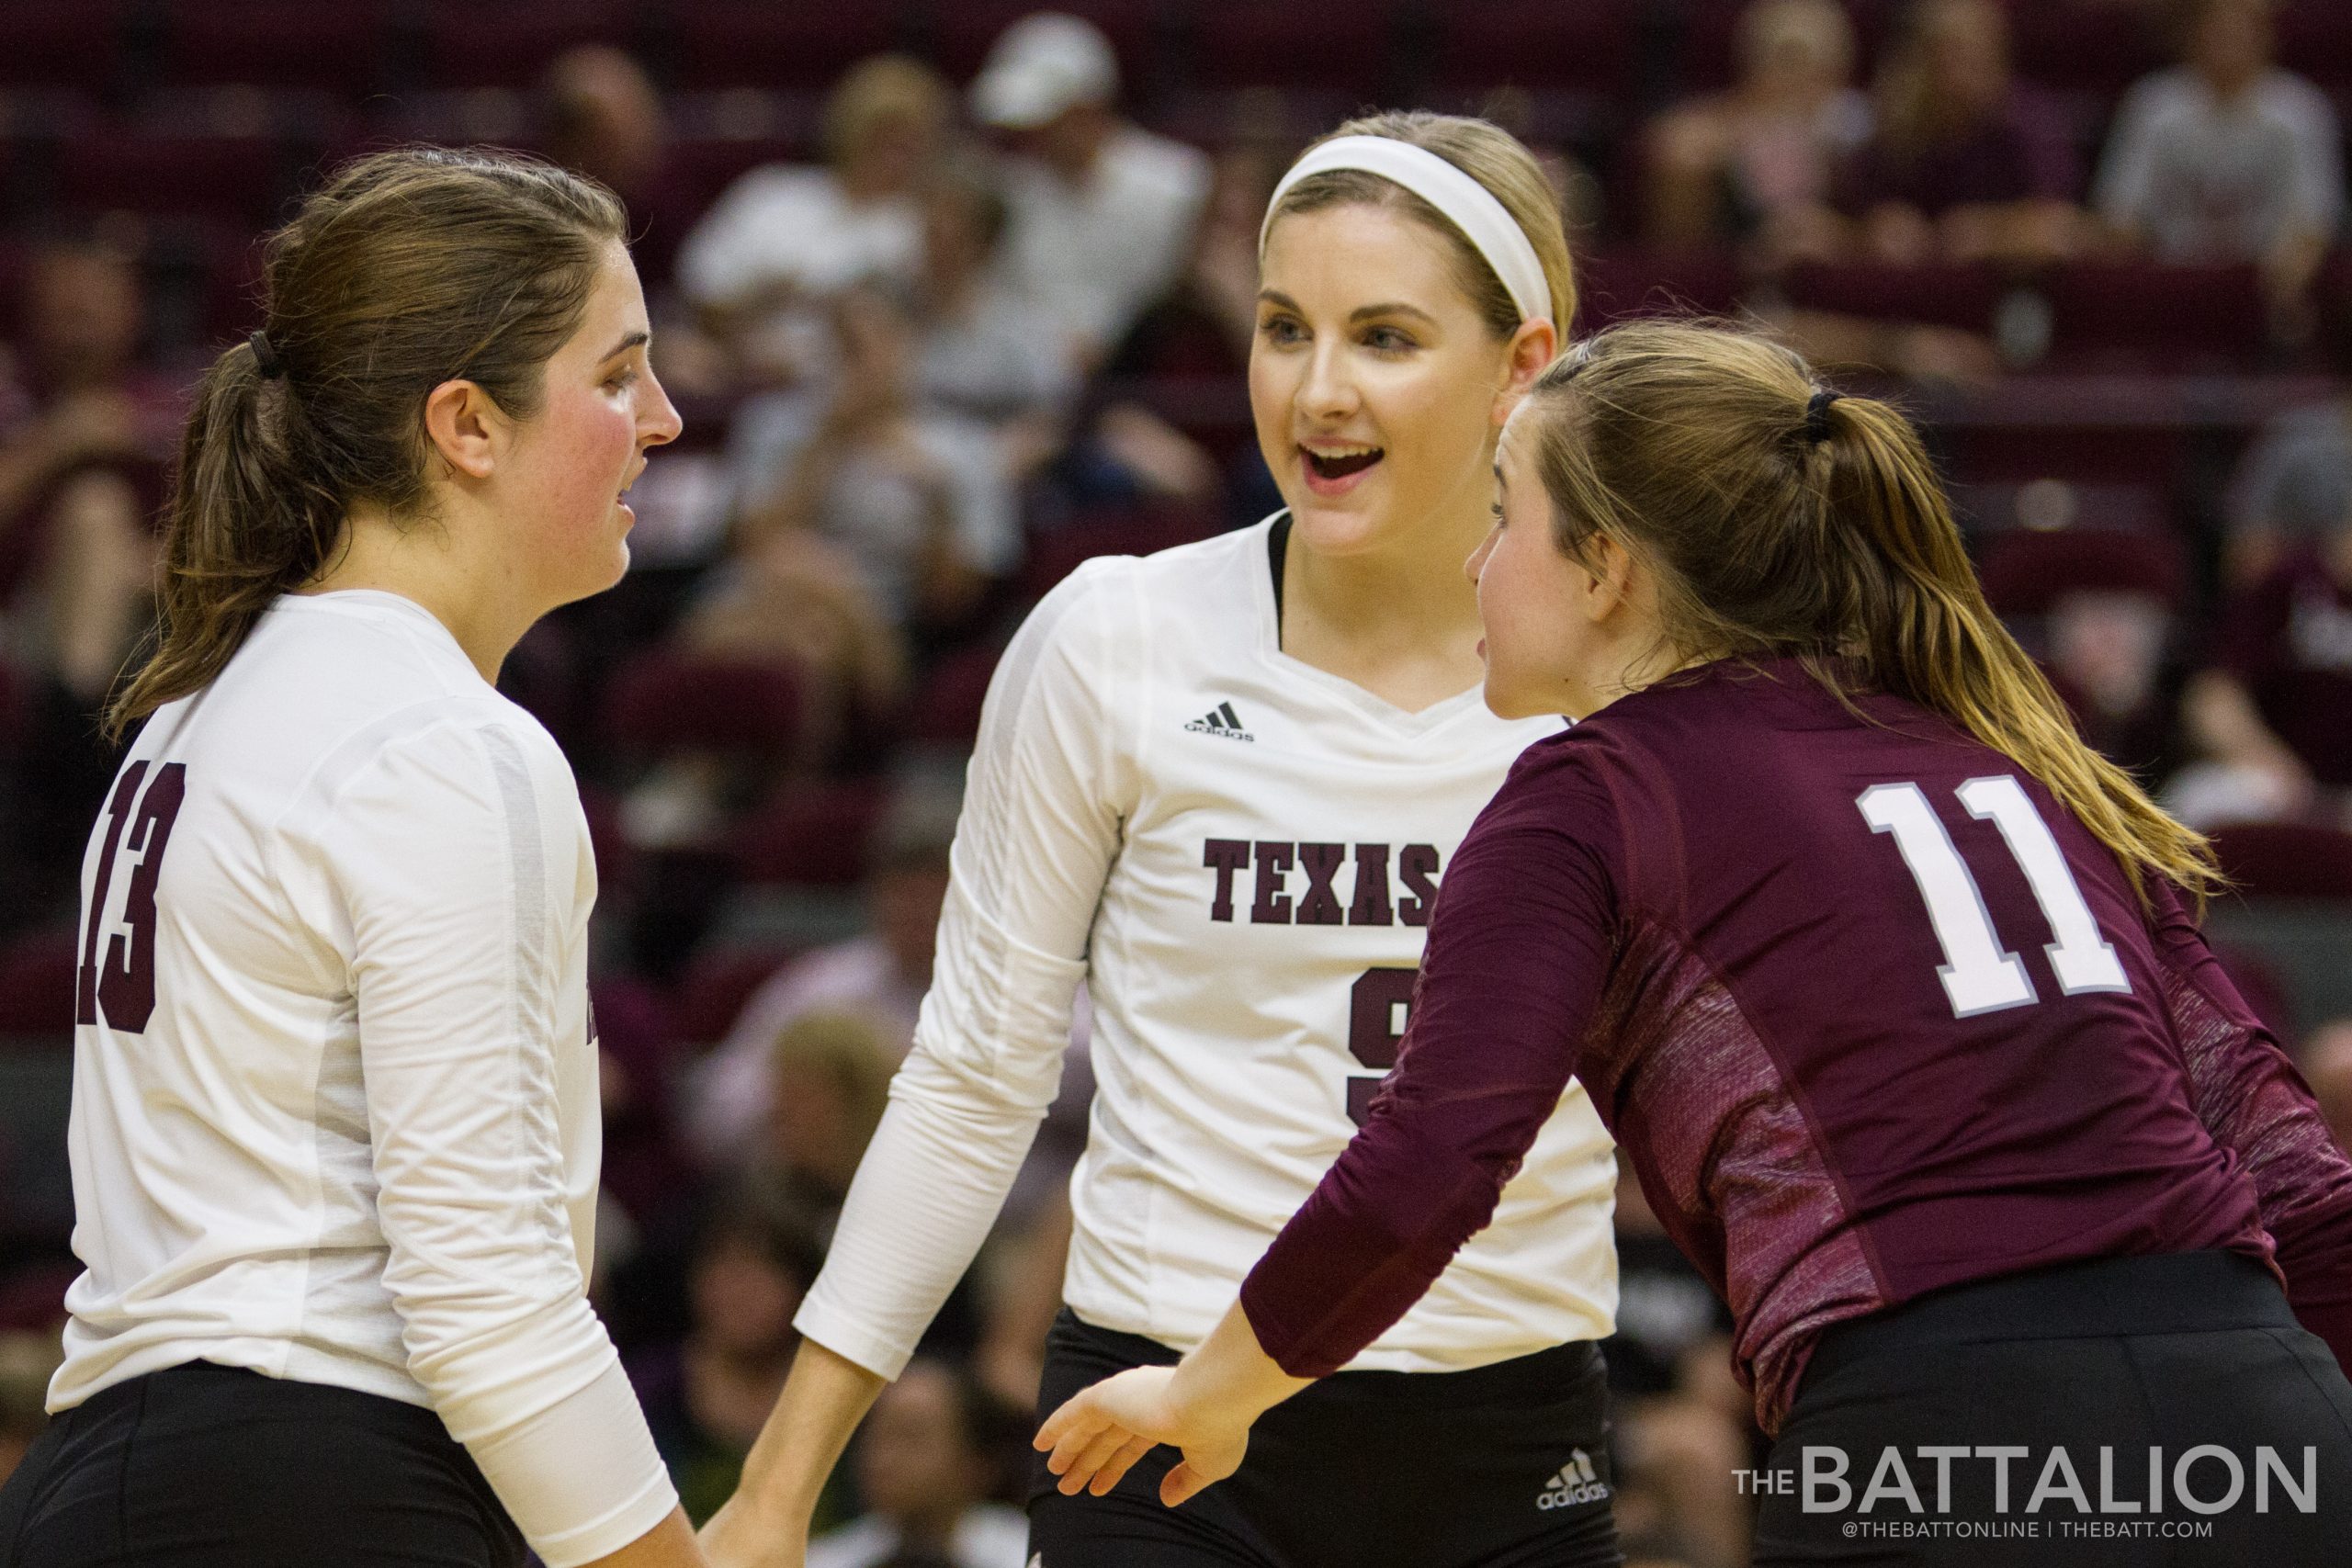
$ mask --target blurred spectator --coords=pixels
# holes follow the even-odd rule
[[[630,252],[650,297],[668,284],[679,248],[696,214],[684,206],[667,156],[668,125],[660,95],[643,67],[629,54],[610,46],[592,45],[570,50],[551,62],[541,81],[542,144],[548,159],[600,181],[622,197],[631,217]]]
[[[918,327],[907,310],[879,288],[863,286],[840,296],[831,312],[840,350],[839,368],[820,384],[763,395],[740,408],[732,428],[729,457],[741,502],[737,544],[742,558],[754,563],[775,540],[803,532],[826,539],[847,557],[889,624],[917,633],[954,630],[975,610],[992,583],[1017,566],[1023,544],[1012,454],[989,423],[920,401]]]
[[[802,678],[798,746],[786,765],[794,774],[808,776],[841,758],[844,743],[874,717],[894,712],[905,694],[910,651],[896,618],[882,604],[856,558],[843,545],[804,528],[786,528],[759,538],[722,570],[708,576],[673,638],[679,649],[717,660],[788,663]],[[765,764],[748,764],[730,778],[715,759],[686,758],[664,769],[630,795],[627,826],[632,843],[705,843],[733,807],[746,805],[770,791],[776,778]]]
[[[797,1019],[776,1037],[768,1054],[770,1089],[765,1136],[755,1145],[748,1174],[763,1191],[810,1216],[820,1239],[829,1241],[857,1167],[883,1114],[899,1053],[872,1020],[851,1012],[813,1012]]]
[[[1758,0],[1743,13],[1738,23],[1739,79],[1727,92],[1669,110],[1649,132],[1648,242],[1662,251],[1701,250],[1735,243],[1750,243],[1771,265],[1832,255],[1838,250],[1838,220],[1827,209],[1834,171],[1870,136],[1871,110],[1867,98],[1851,85],[1856,44],[1850,21],[1834,0]]]
[[[2352,398],[2335,398],[2324,403],[2290,410],[2270,421],[2241,463],[2227,494],[2223,568],[2226,585],[2244,589],[2270,573],[2286,557],[2336,530],[2352,515]]]
[[[2339,1145],[2352,1152],[2352,1019],[2340,1019],[2320,1026],[2302,1050],[2301,1066],[2323,1113]]]
[[[798,1340],[791,1321],[822,1262],[822,1249],[803,1218],[788,1206],[746,1194],[724,1200],[702,1226],[687,1268],[691,1328],[681,1342],[631,1354],[627,1365],[657,1444],[690,1517],[701,1524],[731,1495],[740,1479],[742,1462],[780,1391]]]
[[[2324,810],[2352,784],[2352,515],[2345,515],[2226,603],[2220,616],[2211,665],[2190,682],[2185,712],[2190,733],[2208,763],[2176,781],[2169,792],[2173,807],[2195,826]]]
[[[16,1331],[0,1334],[0,1485],[5,1483],[47,1426],[45,1404],[48,1384],[62,1361],[62,1349],[56,1334]]]
[[[1211,182],[1208,160],[1195,149],[1145,131],[1116,114],[1117,62],[1109,41],[1092,24],[1073,17],[1046,12],[1023,18],[998,39],[969,95],[975,118],[1002,133],[1015,154],[1007,171],[1011,217],[1004,264],[1009,280],[1062,324],[1077,365],[1091,368],[1181,268]]]
[[[859,1430],[854,1460],[858,1488],[867,1510],[862,1518],[808,1543],[807,1568],[883,1568],[913,1559],[964,1568],[1022,1568],[1029,1560],[1025,1513],[990,1498],[1003,1490],[1023,1450],[1023,1414],[1002,1406],[964,1368],[919,1357],[880,1395]]]
[[[1737,1491],[1736,1473],[1755,1464],[1747,1429],[1704,1398],[1678,1394],[1636,1401],[1623,1406],[1616,1422],[1617,1482],[1614,1506],[1620,1530],[1647,1556],[1684,1562],[1697,1568],[1741,1568],[1747,1561],[1752,1529],[1752,1506]],[[1729,1369],[1728,1339],[1710,1342],[1709,1350]]]
[[[2186,63],[2142,80],[2122,101],[2100,170],[2096,200],[2101,218],[2120,235],[2165,263],[2257,262],[2275,307],[2287,310],[2301,305],[2340,221],[2344,196],[2337,119],[2325,96],[2309,82],[2272,64],[2271,0],[2185,0],[2181,6]]]
[[[1069,365],[1057,351],[1055,323],[1031,302],[1012,290],[994,265],[1010,216],[1003,184],[995,172],[976,157],[946,159],[923,184],[921,203],[923,224],[922,266],[915,295],[917,355],[913,375],[916,396],[924,406],[1007,427],[1017,422],[1035,422],[1022,443],[1027,457],[1014,457],[1007,467],[1023,472],[1051,448],[1055,421],[1075,389]]]
[[[1224,149],[1213,162],[1211,186],[1187,263],[1167,291],[1145,311],[1116,347],[1103,369],[1114,377],[1239,375],[1245,372],[1257,327],[1259,276],[1258,238],[1267,202],[1286,161],[1273,147],[1247,141]]]
[[[2170,536],[2086,527],[2024,528],[1999,534],[1983,554],[1982,575],[1987,598],[2050,677],[2086,739],[2104,755],[2153,783],[2179,760],[2173,754],[2178,692],[2167,662],[2188,586],[2179,547]]]
[[[951,90],[928,65],[899,56],[879,56],[858,64],[832,89],[822,121],[827,168],[765,165],[741,176],[687,237],[677,259],[678,282],[686,298],[706,314],[715,334],[732,344],[747,375],[754,381],[790,381],[821,368],[830,359],[821,311],[807,308],[859,283],[881,279],[902,288],[911,285],[920,267],[923,224],[915,192],[950,129]]]
[[[899,787],[888,808],[865,895],[870,931],[865,935],[809,953],[774,976],[747,1001],[727,1038],[699,1065],[686,1096],[686,1134],[695,1151],[714,1168],[738,1163],[747,1156],[777,1093],[774,1053],[777,1040],[797,1021],[818,1013],[852,1014],[871,1025],[892,1066],[910,1049],[921,1005],[931,981],[936,931],[948,887],[949,854],[960,805],[959,790],[919,774]]]
[[[14,852],[0,869],[0,925],[36,921],[73,908],[82,847],[114,772],[114,751],[100,742],[93,715],[149,622],[156,544],[150,522],[162,502],[165,456],[175,441],[180,408],[167,380],[140,363],[146,304],[134,258],[100,239],[74,238],[44,242],[31,254],[21,303],[20,354],[0,390],[0,656],[29,676],[20,780],[7,837]]]
[[[137,362],[146,313],[135,260],[103,241],[74,240],[44,243],[31,259],[23,299],[20,360],[12,385],[0,392],[0,592],[18,590],[14,620],[20,658],[56,680],[74,698],[91,705],[105,693],[144,622],[154,552],[148,517],[160,498],[161,462],[173,439],[180,409],[164,381]]]
[[[2075,205],[2080,181],[2064,117],[2045,96],[2012,80],[2006,15],[1992,0],[1920,0],[1905,17],[1903,31],[1878,78],[1873,133],[1849,163],[1839,182],[1838,206],[1860,221],[1862,252],[1871,259],[1894,265],[1989,262],[2030,265],[2064,258],[2077,248],[2083,217]]]

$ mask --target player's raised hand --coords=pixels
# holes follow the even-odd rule
[[[1245,1455],[1253,1409],[1224,1413],[1183,1404],[1172,1396],[1176,1368],[1134,1368],[1083,1390],[1062,1405],[1045,1422],[1034,1442],[1038,1450],[1050,1452],[1047,1468],[1059,1477],[1058,1490],[1072,1496],[1084,1490],[1102,1496],[1114,1488],[1136,1461],[1161,1442],[1179,1448],[1183,1460],[1164,1477],[1159,1489],[1162,1503],[1173,1507],[1235,1472]]]

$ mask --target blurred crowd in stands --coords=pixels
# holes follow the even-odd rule
[[[2339,107],[2352,106],[2352,10],[2336,0],[1090,0],[1051,16],[991,0],[786,6],[725,0],[53,0],[0,21],[0,1474],[40,1420],[72,1222],[63,1156],[75,889],[83,840],[113,765],[92,715],[144,629],[160,500],[187,386],[254,321],[255,240],[314,172],[359,149],[406,140],[524,145],[607,182],[630,205],[664,378],[688,425],[634,489],[636,567],[623,586],[541,625],[512,659],[504,683],[566,746],[588,800],[603,874],[595,948],[608,1147],[596,1290],[696,1517],[723,1499],[793,1352],[791,1325],[927,987],[962,769],[997,652],[1028,604],[1090,554],[1147,551],[1256,520],[1279,503],[1252,439],[1243,377],[1255,324],[1256,232],[1272,183],[1304,142],[1366,103],[1485,112],[1535,146],[1558,182],[1584,277],[1583,329],[1642,310],[1695,310],[1769,323],[1847,385],[1896,392],[1926,423],[1994,596],[2104,749],[2218,840],[2241,892],[2214,911],[2216,944],[2352,1139],[2352,299]],[[820,1565],[1023,1563],[1021,1458],[1089,1100],[1082,1009],[1064,1090],[999,1233],[837,1476]],[[1758,1450],[1713,1300],[1625,1184],[1618,1514],[1637,1563],[1727,1568],[1746,1561],[1747,1506],[1731,1480]]]

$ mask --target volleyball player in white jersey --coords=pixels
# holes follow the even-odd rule
[[[1557,725],[1499,721],[1483,705],[1476,603],[1459,566],[1489,526],[1496,435],[1512,402],[1549,358],[1574,304],[1567,249],[1554,198],[1527,151],[1485,122],[1417,114],[1357,120],[1308,151],[1278,189],[1267,220],[1250,392],[1260,444],[1290,506],[1257,527],[1148,558],[1091,561],[1037,607],[1008,652],[989,697],[958,835],[934,986],[823,1271],[797,1318],[806,1343],[735,1498],[703,1535],[726,1568],[798,1564],[814,1495],[874,1393],[899,1370],[986,1233],[1055,1087],[1076,985],[1089,984],[1098,1084],[1088,1150],[1075,1176],[1066,1311],[1047,1344],[1043,1407],[1127,1366],[1170,1360],[1208,1333],[1250,1266],[1344,1146],[1399,1037],[1434,893],[1449,856],[1520,750]],[[1570,1088],[1483,1233],[1416,1310],[1341,1373],[1272,1414],[1234,1483],[1169,1511],[1148,1459],[1108,1496],[1063,1496],[1040,1468],[1032,1494],[1032,1546],[1046,1568],[1581,1566],[1618,1562],[1608,1501],[1599,1340],[1611,1330],[1611,1149],[1580,1089]]]
[[[528,159],[404,151],[345,168],[271,243],[266,327],[214,364],[190,418],[165,547],[160,646],[115,705],[117,725],[145,716],[86,852],[71,1152],[82,1259],[48,1431],[0,1497],[0,1563],[45,1568],[511,1568],[531,1545],[550,1567],[689,1568],[702,1560],[605,1329],[584,1297],[599,1154],[595,1052],[584,980],[594,864],[571,773],[548,735],[492,684],[506,652],[546,611],[611,586],[627,565],[625,489],[679,420],[646,365],[647,315],[611,193]]]

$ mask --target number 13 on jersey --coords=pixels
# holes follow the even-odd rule
[[[139,790],[151,764],[143,760],[130,763],[121,774],[101,820],[101,847],[88,901],[76,987],[76,1022],[105,1025],[124,1033],[144,1032],[155,1007],[156,886],[172,831],[186,794],[186,765],[174,761],[158,768],[142,795]],[[106,913],[119,850],[126,848],[139,857],[129,882],[118,930],[108,928]]]
[[[1939,973],[1956,1018],[2034,1003],[2038,998],[2031,978],[2018,956],[2002,946],[1974,876],[1917,783],[1875,784],[1857,797],[1857,806],[1873,831],[1890,834],[1917,886],[1945,961]],[[2129,991],[2130,984],[2113,947],[2100,936],[2097,922],[2046,822],[2014,776],[1999,775],[1968,780],[1954,792],[1973,818],[1992,821],[2024,874],[2055,940],[2044,949],[2064,994]]]

